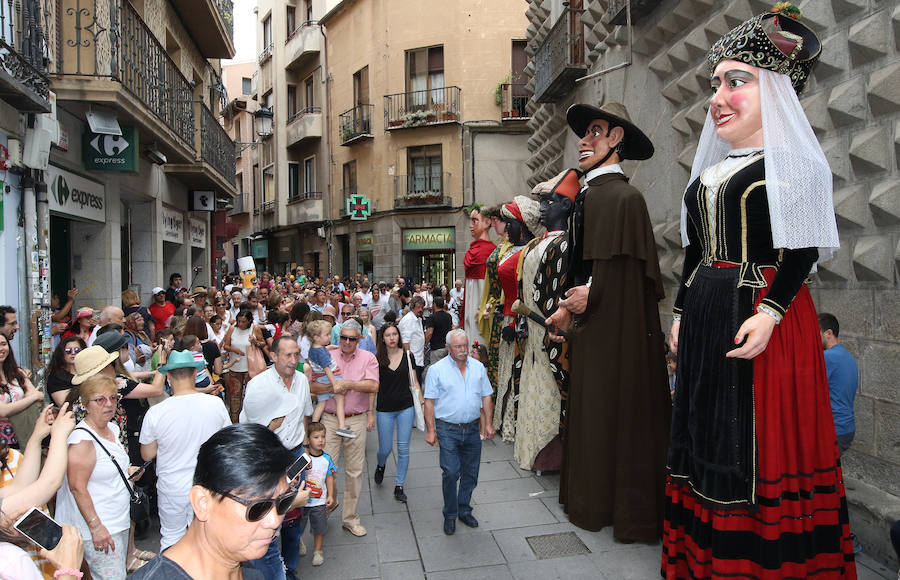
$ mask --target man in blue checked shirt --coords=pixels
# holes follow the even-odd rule
[[[438,443],[440,450],[439,459],[442,472],[444,534],[454,535],[457,516],[466,526],[478,527],[478,520],[472,515],[471,496],[477,484],[482,446],[479,420],[483,408],[485,416],[485,439],[492,439],[494,435],[492,423],[492,388],[482,363],[468,357],[469,348],[467,336],[463,330],[457,329],[447,333],[446,343],[449,355],[431,366],[426,376],[424,414],[427,428],[426,441],[432,446]]]

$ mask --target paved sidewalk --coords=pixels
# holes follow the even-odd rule
[[[354,579],[415,580],[528,579],[659,580],[661,545],[615,543],[610,527],[593,534],[570,525],[558,502],[558,474],[540,475],[518,469],[512,458],[512,446],[498,440],[484,442],[479,482],[473,498],[474,512],[481,526],[473,530],[458,522],[455,536],[443,535],[441,480],[437,449],[427,445],[421,432],[414,430],[411,445],[411,460],[406,482],[407,505],[394,501],[393,492],[396,463],[393,454],[388,460],[383,486],[376,486],[371,478],[376,465],[377,433],[368,433],[366,474],[358,508],[368,536],[356,538],[340,527],[340,507],[329,519],[329,529],[324,542],[325,565],[312,567],[313,537],[307,532],[303,538],[309,553],[300,559],[298,575],[301,580],[349,580]],[[586,553],[539,560],[526,538],[573,532]],[[862,554],[858,561],[859,580],[894,580],[896,571],[892,572]],[[159,533],[137,543],[143,549],[158,550]],[[337,476],[338,491],[343,488],[343,472]]]

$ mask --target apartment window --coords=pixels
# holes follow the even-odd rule
[[[266,93],[263,98],[263,102],[267,109],[273,110],[274,100],[274,95],[272,90]]]
[[[312,0],[304,0],[303,3],[305,11],[305,19],[307,23],[313,21],[313,13]]]
[[[527,42],[523,40],[512,40],[512,47],[511,72],[511,82],[517,84],[524,84],[527,80],[524,74],[524,70],[527,64],[528,60],[525,50]]]
[[[289,119],[297,113],[298,109],[297,96],[297,89],[296,85],[292,85],[288,84],[287,87],[287,103]]]
[[[367,66],[354,73],[353,80],[354,106],[359,105],[369,104],[369,89],[368,68]]]
[[[236,183],[235,183],[238,194],[240,194],[244,193],[243,188],[244,183],[243,182],[243,173],[237,173],[236,176]]]
[[[300,195],[300,167],[299,163],[289,161],[288,169],[289,200],[297,199]]]
[[[357,166],[355,160],[343,164],[342,169],[342,198],[341,215],[346,214],[347,204],[350,196],[357,193]]]
[[[253,169],[253,187],[252,194],[255,206],[261,204],[262,200],[260,196],[260,168],[259,164],[254,164]]]
[[[263,29],[262,33],[263,41],[263,51],[268,50],[273,44],[272,27],[271,14],[265,18],[262,25]]]
[[[242,77],[242,95],[250,95],[252,92],[252,78]]]
[[[314,79],[312,75],[305,79],[304,83],[305,99],[305,107],[308,109],[315,106],[314,87]]]
[[[235,116],[233,127],[234,140],[239,141],[243,141],[241,127],[241,120],[240,116]]]
[[[263,188],[263,197],[262,201],[264,202],[274,201],[276,197],[275,185],[274,166],[268,166],[263,171],[263,176],[262,180]]]
[[[286,25],[287,33],[289,37],[293,34],[296,29],[296,11],[294,6],[286,6]]]
[[[417,92],[413,97],[412,106],[427,106],[430,92],[431,103],[443,103],[443,89],[444,85],[443,46],[436,46],[427,48],[406,51],[406,78],[407,92]]]
[[[315,159],[315,158],[315,156],[304,159],[303,182],[304,192],[308,193],[316,191]]]
[[[442,168],[441,145],[430,145],[419,147],[408,147],[408,163],[409,175],[407,189],[408,193],[442,193]]]

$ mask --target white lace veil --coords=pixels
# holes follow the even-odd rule
[[[759,72],[764,145],[766,185],[774,247],[792,249],[819,247],[819,263],[829,260],[839,245],[839,241],[833,206],[832,175],[826,159],[788,77],[760,67]],[[731,147],[717,136],[712,116],[708,113],[694,159],[689,185],[708,167],[724,159]],[[682,196],[681,221],[682,246],[688,245],[686,207]]]

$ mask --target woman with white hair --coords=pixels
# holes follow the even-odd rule
[[[828,164],[797,98],[820,54],[820,43],[813,31],[799,21],[796,6],[778,4],[775,12],[756,16],[728,33],[713,46],[708,56],[713,95],[683,203],[681,233],[686,249],[681,287],[676,298],[670,344],[678,359],[668,466],[662,572],[665,578],[753,577],[758,578],[856,578],[845,497],[816,312],[805,282],[817,260],[826,260],[839,244],[832,202],[832,177]]]

